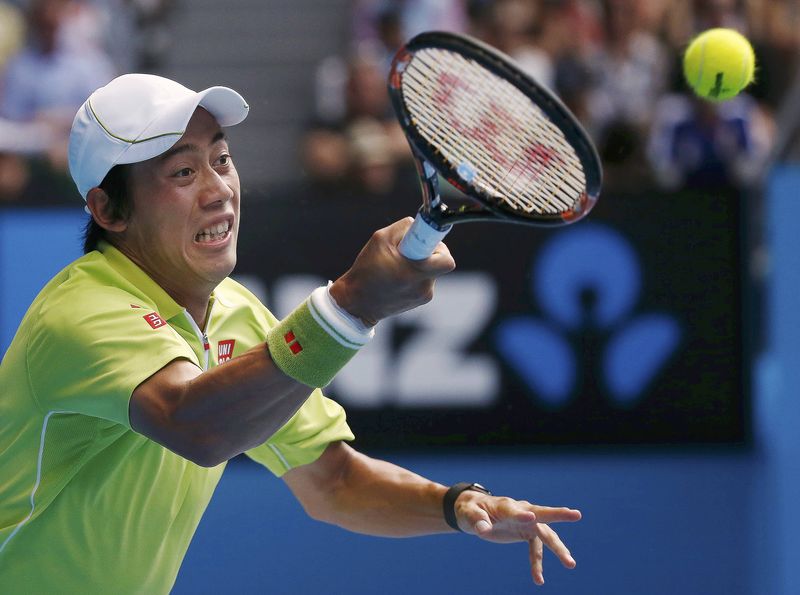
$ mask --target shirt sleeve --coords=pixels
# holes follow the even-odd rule
[[[315,461],[330,443],[341,440],[353,440],[354,436],[346,421],[345,411],[339,404],[324,396],[320,390],[316,389],[294,416],[265,443],[246,452],[247,456],[268,468],[274,474],[279,477],[291,469]]]
[[[354,436],[346,421],[346,411],[336,402],[325,397],[318,388],[313,391],[306,401],[295,414],[265,443],[245,452],[247,456],[266,467],[274,474],[279,477],[292,468],[313,462],[319,457],[330,443],[341,440],[353,440]],[[254,343],[263,342],[269,329],[277,325],[279,321],[257,298],[239,284],[228,280],[224,286],[247,305],[247,317]],[[231,294],[227,299],[234,299]]]
[[[137,386],[173,360],[183,358],[198,364],[196,357],[188,344],[152,309],[131,306],[131,296],[121,290],[108,289],[93,292],[90,299],[84,300],[76,295],[61,298],[43,304],[29,339],[27,350],[28,375],[33,394],[43,411],[68,411],[111,420],[129,428],[129,399]]]

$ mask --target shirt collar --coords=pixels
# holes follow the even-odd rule
[[[101,240],[98,244],[98,251],[102,253],[111,267],[134,285],[155,304],[157,310],[161,317],[168,320],[184,311],[184,307],[180,305],[159,285],[137,265],[111,244]]]

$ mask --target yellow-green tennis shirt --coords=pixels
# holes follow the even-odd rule
[[[130,395],[138,385],[175,358],[185,358],[205,369],[219,364],[265,341],[265,332],[278,322],[252,294],[228,278],[214,292],[204,335],[188,314],[139,268],[112,246],[105,244],[72,263],[49,282],[30,307],[0,366],[0,593],[168,593],[173,584],[190,541],[224,469],[224,464],[211,469],[200,467],[131,430],[128,415]],[[342,408],[316,390],[298,412],[267,443],[246,453],[279,476],[292,467],[315,461],[331,441],[353,439]]]

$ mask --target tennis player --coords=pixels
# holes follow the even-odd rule
[[[75,116],[69,147],[70,171],[91,215],[85,238],[85,254],[54,277],[32,303],[0,367],[0,590],[5,593],[169,593],[187,548],[229,458],[244,453],[284,480],[310,516],[358,532],[391,537],[462,531],[493,542],[528,542],[533,580],[542,584],[542,546],[549,547],[567,568],[576,563],[548,523],[579,520],[578,510],[545,507],[492,495],[475,483],[442,486],[391,464],[360,454],[345,443],[353,438],[342,408],[319,391],[371,337],[379,320],[430,300],[435,279],[455,266],[444,243],[428,259],[414,263],[400,256],[396,247],[412,220],[401,220],[373,235],[347,272],[331,284],[318,288],[284,320],[278,321],[252,294],[228,277],[234,267],[240,218],[240,183],[223,129],[243,121],[249,109],[241,95],[219,86],[196,93],[169,79],[132,73],[118,78],[91,95]]]

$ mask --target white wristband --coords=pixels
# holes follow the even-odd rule
[[[311,313],[319,324],[334,338],[344,346],[352,348],[359,348],[366,344],[374,336],[375,330],[347,312],[339,306],[330,294],[329,289],[331,282],[326,286],[319,287],[311,293],[310,300],[313,307]]]

